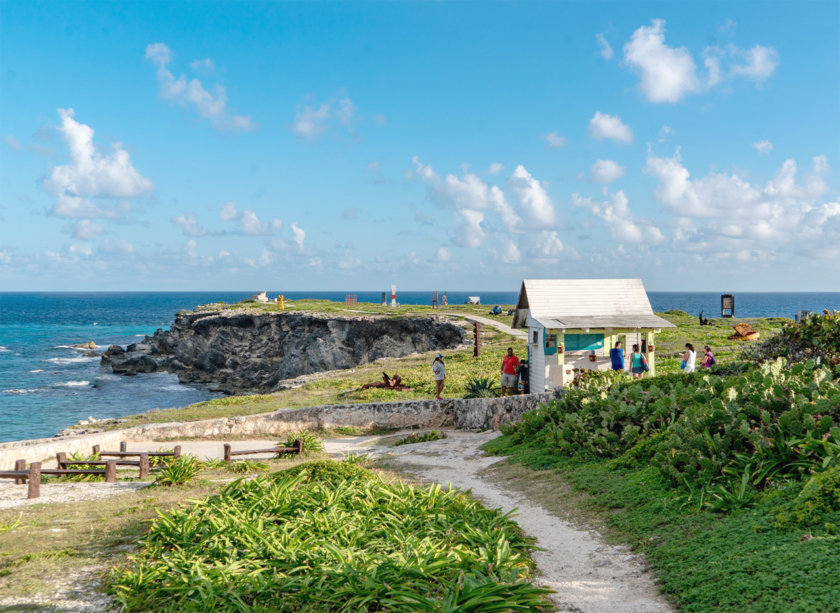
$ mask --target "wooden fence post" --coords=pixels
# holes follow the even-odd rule
[[[41,462],[34,462],[30,464],[28,480],[28,498],[30,499],[39,498],[40,494],[41,470]]]
[[[294,444],[297,449],[297,451],[298,455],[302,455],[304,443],[302,439],[295,439]]]
[[[57,468],[60,469],[65,468],[66,464],[66,453],[64,452],[59,452],[56,454]]]
[[[92,449],[93,453],[93,455],[96,455],[100,453],[101,449],[100,445],[93,445]]]
[[[114,483],[116,479],[116,460],[107,460],[105,467],[105,483]]]
[[[149,476],[150,470],[150,466],[149,457],[148,453],[141,453],[139,459],[139,478],[145,478]]]
[[[121,441],[120,444],[120,452],[126,452],[127,450],[127,445],[126,441]]]
[[[230,462],[231,460],[231,445],[226,443],[224,445],[224,461],[226,462]]]
[[[180,445],[176,445],[173,450],[173,459],[178,459],[181,455],[181,447]]]
[[[474,357],[479,357],[480,353],[480,334],[481,324],[475,321],[474,326]]]
[[[15,465],[14,470],[17,471],[26,471],[26,461],[22,459],[15,461]],[[21,484],[25,483],[26,479],[22,477],[14,480],[15,484]]]

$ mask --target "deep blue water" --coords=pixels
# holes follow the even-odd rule
[[[97,418],[118,417],[157,408],[180,407],[215,396],[206,386],[180,385],[173,374],[153,374],[128,377],[117,376],[100,367],[98,358],[87,358],[68,345],[93,341],[102,349],[113,343],[125,345],[172,324],[176,311],[215,301],[234,302],[250,296],[245,292],[190,292],[104,293],[0,293],[0,441],[51,436],[63,428],[89,416]],[[741,317],[793,316],[800,309],[819,311],[825,308],[840,309],[840,293],[735,293],[735,315]],[[655,311],[679,309],[694,315],[705,309],[707,318],[720,316],[720,293],[648,292]],[[468,295],[479,295],[484,305],[515,303],[518,292],[447,292],[450,304],[463,303]],[[343,301],[347,292],[286,292],[288,299],[319,298]],[[401,304],[430,304],[431,292],[397,292]],[[380,302],[381,292],[356,292],[360,302]]]

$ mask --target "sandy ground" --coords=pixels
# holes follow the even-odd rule
[[[503,458],[484,455],[479,446],[499,434],[494,432],[476,433],[449,430],[447,439],[398,447],[385,446],[379,436],[353,437],[324,441],[326,453],[338,459],[349,453],[365,454],[384,459],[395,468],[421,480],[472,490],[472,494],[491,508],[501,508],[506,512],[517,509],[514,519],[527,534],[536,538],[540,549],[534,555],[538,573],[537,582],[554,590],[553,598],[560,612],[590,613],[655,613],[673,610],[657,589],[642,560],[621,546],[608,545],[596,532],[579,529],[536,504],[494,482],[493,477],[486,469]],[[27,502],[25,485],[0,482],[0,508],[32,504],[100,498],[143,487],[145,483],[61,483],[42,485],[42,498]],[[95,585],[77,586],[80,577],[70,585],[57,585],[56,593],[43,601],[45,611],[57,606],[62,610],[88,612],[108,610],[108,597],[101,599]],[[222,443],[215,441],[189,441],[180,443],[184,452],[203,458],[222,457]],[[272,446],[276,440],[233,441],[233,450]],[[130,450],[155,450],[165,444],[154,442],[130,444]],[[19,603],[7,600],[0,601],[2,610]],[[74,599],[70,594],[78,594],[82,598]],[[29,600],[29,605],[42,603]],[[246,456],[257,460],[261,456]],[[169,441],[165,446],[177,444]]]

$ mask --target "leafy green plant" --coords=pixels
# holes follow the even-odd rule
[[[173,486],[182,485],[192,480],[202,470],[202,464],[195,456],[189,455],[183,455],[178,458],[167,458],[167,461],[161,465],[161,469],[156,476],[155,485],[168,486]]]
[[[360,429],[352,426],[338,426],[332,429],[338,434],[344,435],[355,436],[360,435],[364,432]]]
[[[421,489],[404,483],[387,483],[365,469],[345,462],[308,463],[277,474],[233,482],[218,495],[159,516],[129,563],[111,573],[111,589],[126,611],[326,611],[390,611],[394,613],[425,611],[537,611],[550,606],[546,596],[549,590],[531,585],[533,539],[524,536],[508,514],[486,509],[461,492],[436,486]]]
[[[343,461],[350,464],[355,465],[365,466],[371,463],[374,457],[370,454],[359,454],[351,452],[347,452],[343,457]]]
[[[0,521],[0,533],[12,531],[13,530],[21,525],[21,519],[23,514],[21,512],[14,521]]]
[[[244,474],[254,472],[263,472],[269,470],[269,465],[263,462],[252,460],[246,460],[238,460],[227,464],[227,469],[232,472],[239,474]]]
[[[498,388],[495,383],[495,377],[483,376],[473,378],[467,381],[466,385],[464,398],[492,398],[498,396]]]
[[[303,441],[303,454],[306,455],[317,452],[322,451],[323,445],[319,438],[313,433],[307,430],[303,430],[289,433],[285,440],[278,442],[278,446],[295,447],[295,441],[299,439]]]
[[[439,440],[447,438],[446,432],[433,430],[421,433],[412,433],[402,438],[400,438],[394,442],[395,446]]]
[[[73,470],[95,470],[100,471],[104,469],[104,466],[95,464],[84,464],[83,461],[97,461],[101,459],[99,453],[89,455],[82,452],[75,452],[67,455],[67,461],[74,462],[66,467]],[[57,476],[58,480],[65,481],[76,481],[80,482],[99,481],[104,481],[104,474],[89,474],[83,475],[67,475]]]

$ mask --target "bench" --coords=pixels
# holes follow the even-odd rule
[[[0,478],[7,478],[14,479],[16,484],[21,484],[28,480],[28,498],[31,499],[40,497],[40,482],[43,475],[53,476],[92,475],[99,475],[104,476],[107,483],[114,483],[116,479],[116,461],[107,461],[103,469],[56,469],[42,469],[40,461],[31,463],[27,471],[24,460],[16,460],[14,471],[0,471]]]
[[[60,451],[56,456],[57,465],[59,469],[67,469],[68,466],[77,465],[108,466],[111,462],[116,466],[137,466],[139,471],[139,478],[145,478],[149,476],[150,468],[149,454],[144,452],[139,454],[138,460],[67,460],[66,453]]]
[[[257,454],[272,453],[278,454],[287,453],[302,454],[303,450],[303,439],[295,439],[293,447],[273,447],[269,448],[233,451],[230,444],[224,444],[224,462],[231,462],[232,456]]]

